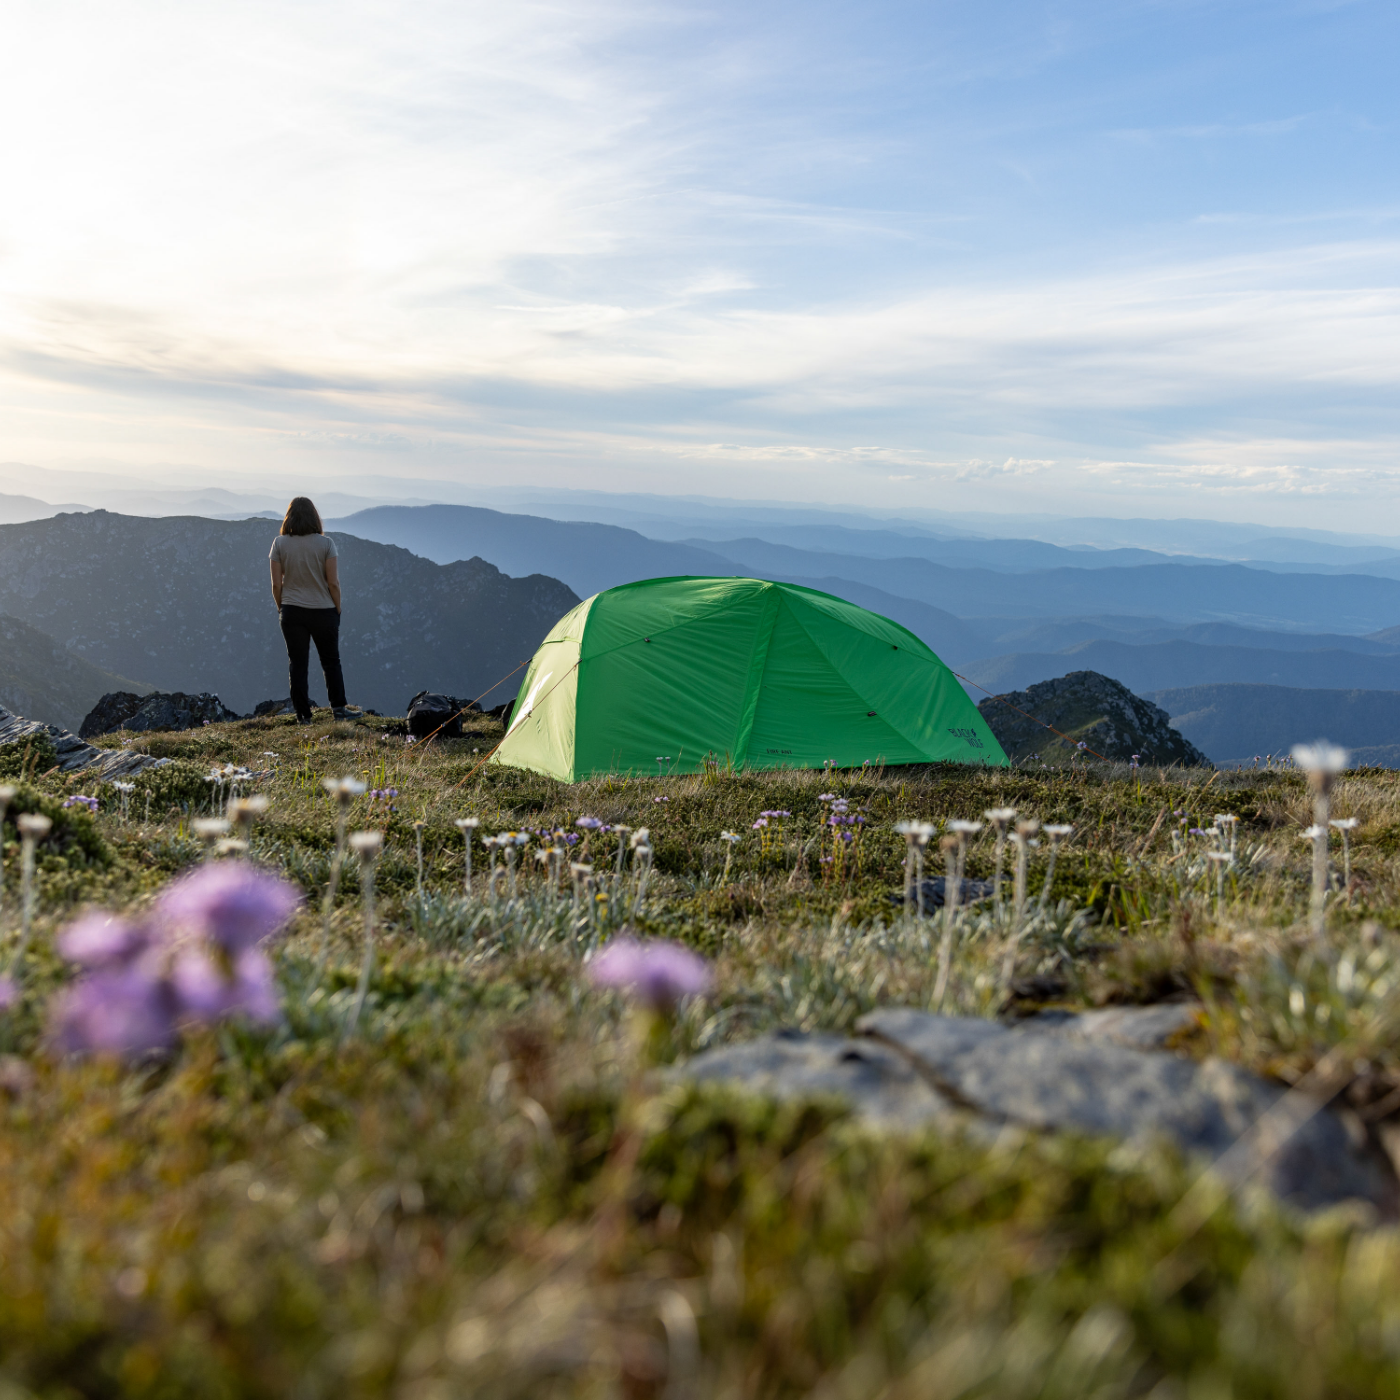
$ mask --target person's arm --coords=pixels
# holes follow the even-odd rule
[[[325,561],[325,575],[327,586],[337,612],[340,614],[342,599],[338,575],[338,558],[333,555]]]
[[[280,610],[282,603],[282,594],[284,582],[284,570],[281,561],[275,557],[270,559],[271,587],[276,606]]]

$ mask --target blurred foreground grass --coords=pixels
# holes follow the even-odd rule
[[[111,788],[96,818],[61,802],[84,786],[47,771],[43,752],[0,756],[26,782],[7,822],[4,946],[16,943],[15,811],[41,806],[57,823],[40,861],[41,911],[20,1003],[0,1023],[0,1396],[458,1396],[1182,1397],[1400,1395],[1400,1236],[1360,1208],[1303,1220],[1247,1194],[1188,1237],[1170,1214],[1193,1173],[1170,1153],[1008,1131],[995,1140],[885,1136],[860,1126],[839,1103],[780,1107],[722,1090],[686,1087],[640,1065],[627,1007],[581,975],[588,952],[622,925],[688,943],[716,961],[715,991],[678,1018],[663,1060],[780,1026],[842,1030],[876,1004],[931,1005],[940,925],[903,916],[901,819],[975,817],[998,805],[1076,828],[1059,855],[1044,914],[1020,945],[1011,988],[1001,980],[1006,928],[985,907],[962,918],[945,1009],[976,1015],[1199,994],[1207,1009],[1188,1052],[1219,1054],[1291,1083],[1341,1040],[1363,1043],[1343,1109],[1383,1154],[1400,1101],[1400,1053],[1365,1030],[1400,975],[1400,775],[1370,770],[1341,780],[1334,812],[1355,818],[1352,889],[1336,894],[1325,948],[1306,935],[1308,800],[1298,774],[962,769],[599,780],[574,787],[478,765],[500,732],[483,719],[464,740],[416,752],[378,723],[299,727],[269,719],[138,741],[174,763],[139,778],[124,820]],[[275,1030],[199,1032],[171,1058],[136,1066],[57,1059],[44,1046],[45,1007],[66,974],[51,938],[84,900],[134,908],[202,852],[189,823],[211,805],[214,764],[244,764],[272,802],[252,854],[304,886],[309,902],[276,952],[286,1017]],[[577,829],[579,816],[651,831],[657,864],[641,902],[630,874],[583,902],[525,859],[514,898],[487,896],[479,845],[474,898],[463,899],[462,815],[489,831]],[[345,773],[392,797],[357,798],[351,824],[387,833],[378,873],[380,943],[363,1018],[346,1038],[362,948],[357,872],[348,864],[323,946],[320,913],[336,813],[320,782]],[[1216,812],[1237,815],[1239,851],[1221,902],[1202,836]],[[838,865],[820,826],[823,793],[839,793],[868,824]],[[574,847],[601,878],[617,859],[617,836],[602,832]],[[992,875],[992,841],[973,843],[968,874]],[[423,822],[424,897],[418,900],[415,822]],[[1045,850],[1032,859],[1031,892],[1040,897]],[[723,829],[744,833],[727,871]],[[761,810],[792,813],[755,832]]]

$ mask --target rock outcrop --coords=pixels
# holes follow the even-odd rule
[[[59,769],[64,772],[90,771],[98,781],[110,781],[127,778],[148,768],[165,765],[172,760],[121,750],[104,750],[91,745],[64,729],[38,721],[29,720],[0,708],[0,746],[20,743],[32,736],[44,735],[52,742],[57,756]]]
[[[1143,765],[1211,766],[1211,761],[1172,727],[1167,712],[1136,695],[1111,678],[1092,671],[1080,671],[1015,692],[982,700],[977,708],[1012,761],[1038,754],[1047,762],[1066,762],[1081,743],[1106,759],[1128,763],[1136,754]],[[1045,725],[1052,726],[1068,738],[1062,738]]]
[[[1217,1162],[1236,1183],[1255,1176],[1281,1198],[1309,1210],[1353,1198],[1393,1210],[1395,1183],[1387,1169],[1353,1142],[1340,1118],[1321,1103],[1285,1097],[1286,1089],[1219,1059],[1196,1061],[1168,1050],[1173,1037],[1194,1024],[1196,1007],[1168,1005],[1083,1014],[1060,1013],[1032,1018],[1013,1026],[972,1018],[945,1017],[914,1010],[881,1009],[857,1023],[862,1039],[784,1032],[699,1054],[676,1073],[691,1080],[732,1082],[778,1098],[844,1097],[862,1117],[883,1127],[911,1130],[934,1125],[994,1136],[1009,1126],[1146,1142],[1163,1138],[1204,1162]]]
[[[114,692],[104,695],[84,720],[79,732],[80,738],[89,738],[123,729],[134,732],[146,732],[160,730],[186,730],[201,727],[205,724],[239,719],[241,716],[225,707],[217,695],[206,693],[191,695],[179,692],[140,696],[127,692]]]

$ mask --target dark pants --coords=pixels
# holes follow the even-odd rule
[[[330,705],[338,709],[347,703],[338,646],[340,615],[335,608],[315,609],[283,604],[280,614],[280,625],[288,651],[291,698],[297,714],[308,719],[313,711],[308,690],[308,666],[310,645],[314,642],[324,676]]]

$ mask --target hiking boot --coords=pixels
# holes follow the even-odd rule
[[[332,711],[333,718],[338,721],[359,719],[362,714],[361,710],[357,707],[352,707],[345,706],[341,707],[334,707]]]

